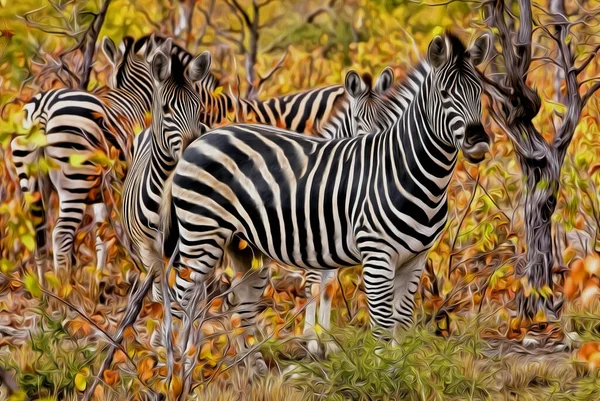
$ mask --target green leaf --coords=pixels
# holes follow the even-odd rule
[[[39,297],[42,293],[38,280],[38,279],[35,275],[28,273],[26,273],[23,279],[24,284],[27,291],[31,293],[34,297]]]

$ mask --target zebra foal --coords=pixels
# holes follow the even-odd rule
[[[186,314],[194,317],[196,304],[190,301],[213,271],[234,236],[239,236],[273,260],[308,270],[325,271],[362,264],[371,325],[384,328],[412,324],[413,300],[427,252],[445,225],[447,218],[446,190],[455,166],[459,149],[470,162],[481,162],[489,148],[489,139],[481,123],[481,101],[482,85],[474,67],[482,62],[489,45],[488,35],[481,36],[469,50],[452,34],[435,37],[429,45],[427,59],[418,69],[425,72],[420,86],[411,88],[412,99],[394,125],[380,133],[333,140],[321,140],[259,125],[240,125],[221,128],[204,135],[187,148],[175,171],[172,193],[179,237],[177,274],[175,288],[177,299]]]

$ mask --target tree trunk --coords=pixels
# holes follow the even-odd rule
[[[519,317],[540,320],[556,317],[552,292],[552,271],[554,263],[552,233],[552,216],[556,207],[559,186],[560,170],[562,162],[558,161],[554,152],[548,149],[549,153],[547,158],[533,162],[525,159],[520,160],[521,168],[526,178],[525,185],[526,195],[524,205],[524,213],[526,233],[526,262],[524,271],[519,271],[519,275],[525,276],[522,290],[517,298]]]

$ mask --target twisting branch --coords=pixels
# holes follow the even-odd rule
[[[79,84],[79,89],[87,90],[90,78],[97,39],[104,22],[108,8],[112,0],[104,0],[100,10],[95,16],[87,30],[85,36],[85,49],[83,55],[83,63],[80,72],[81,80]]]

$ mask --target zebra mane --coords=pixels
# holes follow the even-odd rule
[[[390,100],[396,104],[402,109],[399,111],[404,111],[420,90],[427,76],[431,72],[431,67],[427,61],[423,60],[411,69],[407,75],[392,86],[384,96],[385,99]]]

